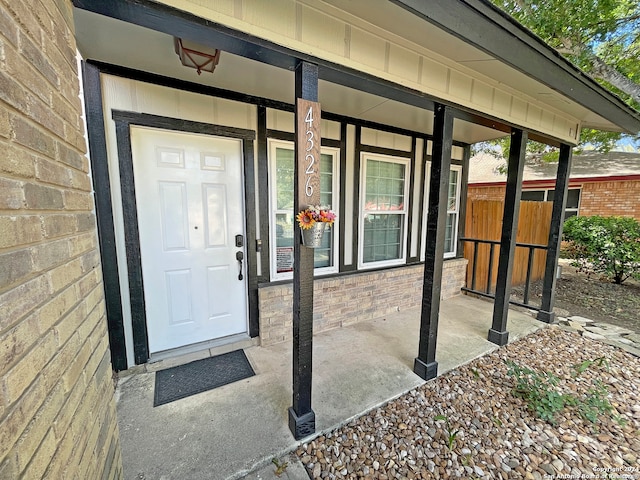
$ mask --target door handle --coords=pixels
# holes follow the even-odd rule
[[[242,251],[237,251],[236,254],[236,259],[239,263],[239,269],[238,280],[241,281],[243,280],[243,276],[242,271],[244,255]]]

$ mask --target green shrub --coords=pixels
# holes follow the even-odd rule
[[[593,216],[589,217],[571,217],[565,222],[563,230],[563,239],[569,242],[568,255],[573,260],[572,265],[587,273],[599,273],[610,277],[616,284],[620,284],[630,277],[640,279],[640,222],[632,218],[614,216],[610,217]]]

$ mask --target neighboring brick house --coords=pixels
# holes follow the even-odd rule
[[[122,478],[122,471],[100,258],[80,99],[73,17],[71,1],[8,0],[0,2],[0,220],[0,479],[81,479]]]
[[[611,152],[604,154],[596,152],[585,152],[573,156],[565,218],[573,215],[590,216],[594,215],[607,216],[617,215],[634,217],[640,221],[640,153],[622,152]],[[506,175],[499,172],[499,168],[505,161],[488,155],[480,155],[470,158],[468,200],[504,200]],[[525,166],[522,189],[522,200],[539,201],[548,201],[553,200],[557,163],[530,163]]]

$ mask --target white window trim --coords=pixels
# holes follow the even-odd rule
[[[276,158],[276,148],[282,148],[294,151],[294,143],[281,140],[268,139],[268,161],[269,189],[269,214],[270,238],[270,278],[272,281],[289,280],[293,278],[293,272],[277,272],[276,236],[275,221],[276,214],[284,211],[276,210],[276,184],[275,180]],[[330,206],[339,219],[340,214],[339,209],[339,180],[340,148],[328,147],[323,146],[321,149],[321,154],[327,154],[333,156],[332,191],[332,196],[334,204]],[[333,265],[328,267],[314,268],[314,276],[327,275],[339,272],[339,222],[336,220],[331,228],[334,236],[333,261]]]
[[[362,152],[360,156],[360,203],[358,213],[359,222],[358,233],[358,270],[364,270],[389,266],[401,265],[406,263],[407,253],[408,220],[409,216],[409,181],[411,173],[410,168],[411,163],[409,158],[390,156],[366,152]],[[374,262],[364,262],[364,208],[366,197],[366,160],[369,159],[402,164],[405,164],[404,201],[404,209],[392,212],[396,214],[404,214],[403,237],[401,241],[402,247],[402,257],[397,259]]]
[[[451,165],[450,171],[458,171],[458,177],[456,187],[456,204],[455,211],[447,209],[447,215],[455,213],[455,223],[453,229],[453,252],[447,252],[443,255],[445,259],[454,258],[457,256],[458,239],[459,233],[460,209],[460,198],[462,178],[462,165]]]
[[[580,205],[582,201],[582,187],[571,187],[567,189],[567,196],[569,191],[574,190],[578,190],[579,194],[578,207],[566,207],[564,212],[575,212],[578,216],[580,209]],[[533,192],[540,191],[544,192],[544,202],[549,201],[548,196],[549,192],[554,191],[554,188],[531,188],[527,189],[523,189],[522,192]]]
[[[430,177],[431,171],[431,161],[426,163],[425,176],[425,188],[423,202],[423,210],[421,244],[420,260],[425,262],[426,249],[427,219],[429,208]],[[455,258],[457,255],[457,250],[459,233],[460,211],[461,185],[462,183],[462,166],[452,164],[450,170],[459,170],[456,197],[456,206],[457,210],[455,230],[454,252],[445,253],[443,257],[445,259]],[[446,213],[450,213],[449,209]]]

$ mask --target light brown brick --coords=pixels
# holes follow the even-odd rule
[[[72,234],[77,232],[77,216],[72,214],[58,214],[56,215],[47,215],[43,216],[43,225],[46,238],[55,238]]]
[[[64,206],[62,192],[61,190],[55,188],[32,183],[26,183],[24,187],[24,195],[26,203],[26,207],[30,209],[47,210],[61,210]]]
[[[15,210],[23,208],[25,204],[25,201],[23,189],[23,183],[17,180],[4,178],[0,178],[0,210]]]
[[[23,470],[30,461],[39,445],[45,437],[65,400],[64,388],[59,384],[54,390],[49,393],[45,401],[41,406],[36,415],[25,430],[18,441],[17,457],[18,461],[18,469]],[[37,477],[28,477],[31,478],[39,478]]]
[[[9,138],[11,133],[11,127],[9,113],[7,109],[4,105],[0,105],[0,137]],[[0,22],[1,20],[1,12],[0,14]]]
[[[58,414],[58,416],[53,423],[53,427],[58,439],[64,436],[71,435],[72,438],[76,438],[70,427],[75,416],[78,407],[83,400],[85,393],[85,386],[81,383],[77,383],[68,395],[65,403]]]
[[[71,176],[67,167],[56,162],[40,157],[36,162],[36,178],[43,182],[57,186],[70,187],[71,185]]]
[[[51,286],[46,276],[41,276],[14,288],[0,295],[0,303],[3,307],[3,315],[0,315],[0,331],[15,323],[22,317],[42,304],[49,296],[51,292]]]
[[[4,289],[30,276],[33,270],[33,265],[30,250],[25,249],[8,252],[4,254],[0,254],[0,265],[3,265],[0,269],[0,289]]]
[[[64,193],[64,205],[66,210],[76,210],[89,211],[93,210],[94,206],[93,201],[93,196],[87,192],[83,192],[67,190]]]
[[[36,157],[23,148],[6,142],[0,142],[0,147],[2,150],[3,154],[0,158],[0,171],[11,175],[25,179],[32,178],[35,176],[35,161]]]
[[[26,110],[26,93],[21,85],[8,73],[0,70],[0,99],[20,111]]]
[[[55,438],[52,431],[49,430],[29,464],[23,474],[23,478],[41,478],[50,462],[53,454],[55,452],[56,446]]]
[[[12,329],[0,335],[0,376],[4,374],[39,338],[37,325],[38,321],[38,315],[34,313],[29,317],[21,322]]]
[[[14,407],[0,423],[0,452],[9,452],[35,414],[38,409],[45,399],[47,393],[42,382],[37,380],[26,393],[21,402]]]
[[[51,284],[53,291],[57,292],[65,288],[74,282],[82,276],[82,264],[80,259],[74,259],[49,271],[49,276],[51,280]]]
[[[29,386],[38,375],[42,369],[55,354],[56,350],[56,342],[53,334],[48,334],[26,355],[12,368],[3,376],[1,383],[4,389],[7,401],[10,404],[16,401]]]
[[[71,390],[82,374],[86,364],[91,355],[91,346],[87,341],[74,358],[62,377],[62,380],[67,390],[67,391]]]
[[[56,337],[57,343],[60,346],[64,345],[77,329],[85,320],[86,314],[86,308],[84,303],[79,303],[63,318],[58,322],[54,329]]]
[[[32,257],[35,270],[40,271],[47,270],[68,260],[70,256],[69,249],[69,243],[67,239],[51,242],[45,244],[37,245],[31,248]]]
[[[45,129],[56,136],[61,138],[64,134],[64,124],[55,111],[51,109],[49,105],[44,103],[43,100],[36,96],[30,95],[27,98],[28,109],[27,112],[28,117]]]
[[[50,158],[55,158],[56,152],[56,142],[42,130],[30,122],[18,117],[14,117],[12,121],[13,125],[14,139],[16,142],[26,147],[36,151]]]
[[[73,285],[60,292],[47,303],[40,308],[37,315],[38,331],[41,335],[48,331],[55,324],[75,305],[81,300],[77,294],[77,291]]]

